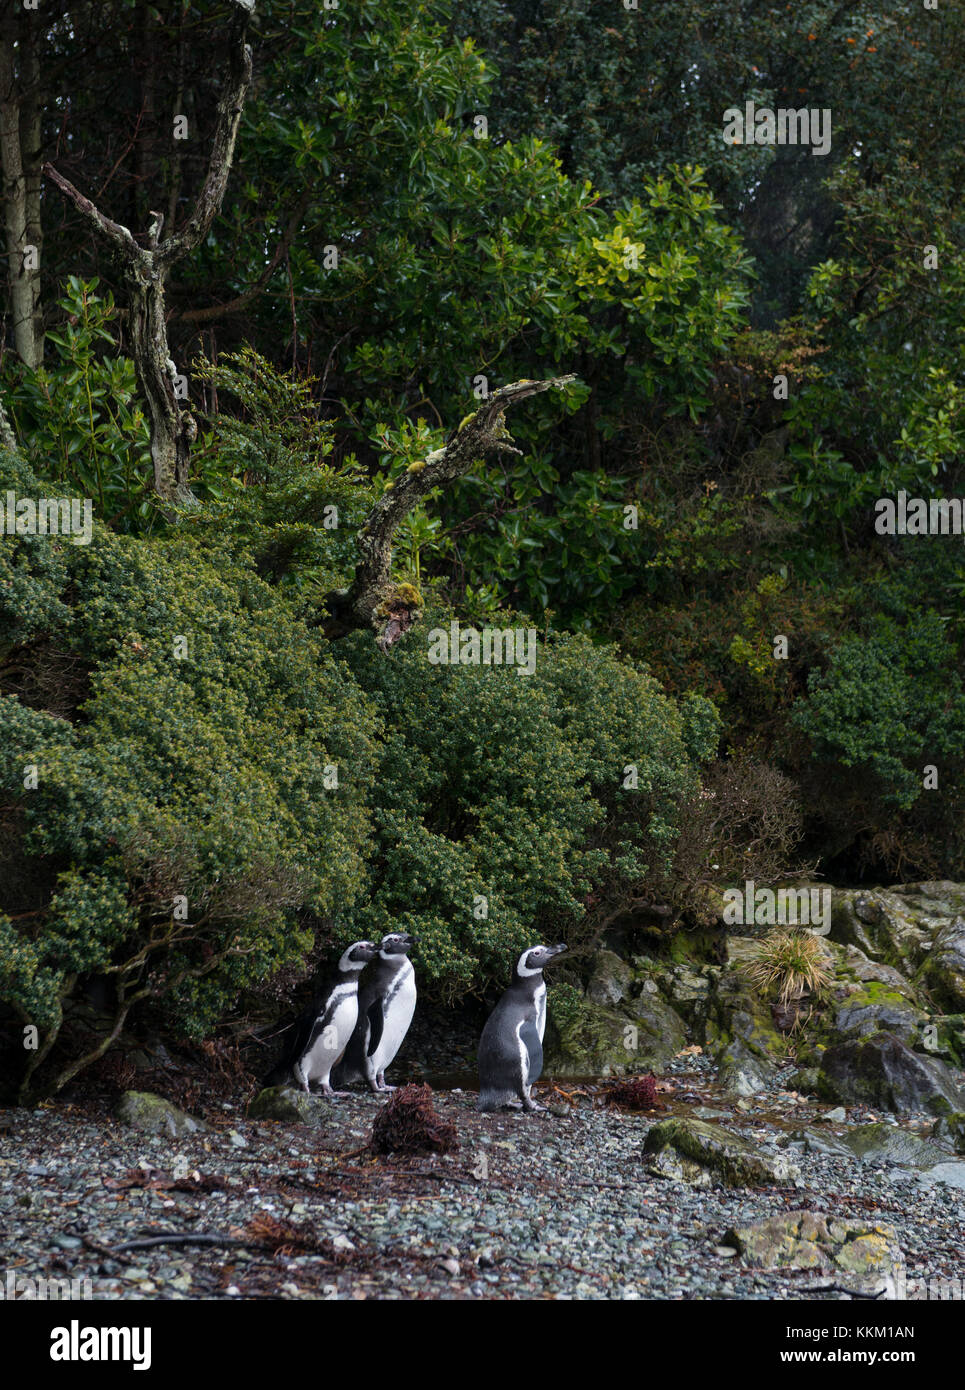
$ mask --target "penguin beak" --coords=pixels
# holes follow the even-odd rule
[[[547,952],[550,956],[555,957],[566,952],[568,948],[564,942],[551,947],[547,948]]]

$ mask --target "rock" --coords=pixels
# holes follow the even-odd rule
[[[738,1038],[726,1046],[718,1055],[719,1080],[727,1096],[746,1097],[766,1091],[775,1079],[775,1069],[769,1061],[754,1054],[743,1040]]]
[[[933,1140],[948,1144],[955,1152],[960,1154],[965,1153],[965,1112],[956,1112],[938,1118],[930,1133]]]
[[[943,1182],[956,1188],[965,1189],[965,1163],[949,1161],[937,1165],[925,1171],[921,1174],[922,1181],[933,1182]]]
[[[917,967],[927,952],[936,923],[923,921],[906,898],[886,890],[846,890],[833,893],[830,938],[833,942],[856,946],[869,959],[895,966]]]
[[[846,1110],[842,1107],[836,1107],[817,1117],[820,1122],[832,1122],[837,1123],[846,1122],[847,1118]]]
[[[686,1044],[686,1030],[680,1017],[657,995],[644,991],[639,998],[625,1000],[622,1012],[596,1003],[587,998],[561,1022],[552,1018],[548,1029],[543,1073],[548,1077],[603,1076],[663,1070],[667,1064]]]
[[[814,1094],[818,1091],[820,1074],[818,1067],[806,1067],[796,1071],[789,1076],[785,1083],[788,1088],[795,1090],[804,1095]]]
[[[586,990],[586,997],[594,1003],[606,1006],[611,1005],[618,1005],[628,996],[632,980],[632,973],[629,965],[612,951],[602,950],[596,954],[593,973]]]
[[[710,1186],[716,1183],[734,1187],[757,1186],[784,1182],[799,1176],[799,1170],[785,1158],[767,1153],[757,1145],[714,1124],[688,1118],[675,1118],[657,1124],[648,1133],[643,1147],[649,1171],[694,1186]]]
[[[659,1070],[687,1045],[687,1035],[685,1026],[680,1016],[658,995],[643,991],[637,998],[627,1001],[625,1007],[638,1029],[638,1053],[636,1069],[646,1064],[651,1070]]]
[[[659,968],[656,974],[661,993],[670,1006],[682,1017],[702,1041],[705,1036],[704,1030],[712,999],[720,973],[719,967],[709,966],[698,968],[686,961]]]
[[[852,1128],[843,1138],[843,1142],[859,1159],[894,1163],[907,1167],[923,1169],[932,1168],[949,1160],[948,1152],[918,1135],[891,1124],[873,1123]]]
[[[809,1127],[792,1132],[787,1138],[779,1142],[782,1147],[798,1146],[806,1153],[852,1157],[851,1152],[844,1142],[832,1133]]]
[[[881,1032],[869,1038],[847,1040],[829,1047],[822,1056],[818,1092],[831,1101],[866,1104],[876,1109],[900,1112],[925,1110],[938,1115],[963,1109],[963,1100],[951,1075],[942,1063],[913,1052],[898,1038],[887,1032]]]
[[[207,1129],[204,1123],[188,1115],[169,1102],[150,1092],[125,1091],[115,1109],[116,1118],[140,1131],[151,1134],[162,1134],[172,1138]]]
[[[953,1013],[965,1010],[965,917],[957,916],[936,933],[925,971],[925,979],[933,997],[939,1006]]]
[[[313,1123],[318,1117],[319,1108],[324,1102],[290,1086],[277,1086],[262,1090],[250,1104],[248,1112],[249,1119],[258,1120],[272,1120],[291,1123]]]
[[[852,989],[835,1009],[833,1027],[837,1035],[866,1036],[882,1031],[890,1032],[910,1044],[920,1040],[928,1016],[919,1009],[899,990],[879,981],[868,981]]]
[[[797,1211],[778,1215],[756,1224],[732,1229],[724,1236],[723,1243],[736,1248],[748,1266],[767,1269],[789,1266],[808,1269],[829,1268],[852,1274],[898,1277],[903,1269],[903,1260],[894,1230],[885,1224],[870,1224],[854,1218],[835,1218],[818,1212]]]

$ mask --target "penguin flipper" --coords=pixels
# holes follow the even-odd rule
[[[543,1061],[543,1052],[537,1024],[535,1020],[524,1024],[520,1030],[520,1038],[528,1051],[528,1065],[526,1082],[529,1087],[538,1079],[542,1071]]]
[[[369,1023],[369,1036],[367,1048],[367,1056],[371,1058],[375,1053],[381,1041],[384,1027],[384,1015],[383,1002],[381,998],[376,998],[369,1007],[367,1015]]]

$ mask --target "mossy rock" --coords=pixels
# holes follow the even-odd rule
[[[915,1169],[928,1169],[949,1160],[949,1151],[919,1135],[893,1124],[878,1122],[851,1128],[843,1137],[843,1142],[855,1156],[863,1160],[888,1162]]]
[[[254,1120],[271,1120],[290,1123],[314,1123],[319,1117],[319,1110],[327,1103],[291,1086],[276,1086],[261,1090],[248,1107],[248,1117]]]
[[[629,996],[633,976],[630,966],[611,950],[601,950],[595,955],[593,972],[586,989],[587,998],[593,1003],[604,1006],[617,1006]]]
[[[785,1083],[788,1090],[794,1090],[803,1095],[815,1095],[819,1094],[820,1078],[820,1072],[818,1067],[806,1067],[798,1070],[790,1075]]]
[[[893,1034],[882,1032],[871,1037],[846,1040],[828,1048],[822,1058],[818,1093],[825,1099],[846,1104],[861,1103],[877,1109],[896,1111],[926,1111],[936,1115],[949,1114],[962,1109],[963,1098],[951,1075],[941,1062],[914,1052]]]
[[[957,1013],[965,1010],[965,917],[956,917],[936,933],[931,951],[922,974],[923,981],[938,1006],[950,1012]]]
[[[734,1187],[752,1187],[785,1182],[799,1176],[799,1170],[786,1158],[765,1153],[759,1146],[712,1123],[689,1118],[673,1118],[655,1125],[647,1134],[643,1149],[649,1171],[694,1186],[709,1186],[717,1184]]]
[[[122,1096],[115,1109],[116,1118],[141,1132],[176,1138],[204,1130],[208,1127],[201,1121],[190,1116],[169,1102],[150,1092],[127,1091]]]
[[[775,1069],[769,1060],[753,1053],[742,1039],[737,1038],[724,1047],[718,1055],[718,1078],[727,1096],[734,1097],[747,1097],[767,1091],[775,1079]]]
[[[746,1266],[767,1269],[789,1267],[808,1269],[837,1269],[852,1275],[896,1277],[904,1264],[895,1231],[885,1224],[873,1224],[854,1218],[836,1218],[813,1211],[798,1211],[774,1216],[760,1223],[731,1229],[724,1237],[723,1243],[738,1250]]]
[[[686,1030],[682,1021],[657,994],[644,990],[639,998],[626,1000],[622,1010],[607,1007],[586,998],[561,1021],[551,1019],[545,1046],[544,1074],[552,1076],[603,1076],[662,1070],[686,1044]]]
[[[867,1036],[882,1031],[890,1032],[910,1044],[920,1041],[928,1016],[908,999],[907,995],[883,982],[870,980],[850,988],[834,1007],[830,1027],[838,1036]]]
[[[905,971],[916,968],[924,958],[929,948],[936,923],[921,918],[905,898],[885,890],[848,890],[835,892],[833,896],[830,935],[831,941],[858,947],[869,959],[891,965]]]

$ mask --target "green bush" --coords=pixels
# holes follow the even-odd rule
[[[696,763],[712,754],[718,729],[714,708],[697,698],[675,705],[656,684],[586,638],[550,633],[529,677],[505,667],[431,665],[427,633],[454,616],[438,602],[389,659],[365,631],[333,645],[304,623],[315,597],[299,579],[345,583],[352,536],[310,525],[325,497],[339,494],[352,514],[352,480],[293,446],[265,463],[266,443],[245,443],[247,483],[156,537],[118,536],[97,523],[89,547],[58,537],[5,537],[0,552],[0,860],[0,1002],[41,1034],[41,1048],[27,1053],[21,1094],[56,1088],[109,1045],[132,1009],[151,1012],[181,1033],[204,1037],[250,992],[306,961],[316,945],[409,928],[420,937],[419,972],[430,995],[450,999],[503,979],[520,949],[540,936],[591,942],[605,914],[670,865],[683,806],[696,786]],[[107,980],[110,1016],[79,1041],[78,1006],[95,976]],[[23,461],[4,458],[0,482],[24,495],[46,494]],[[304,524],[303,542],[283,565],[265,564],[284,524]]]
[[[827,671],[811,674],[808,697],[798,703],[793,716],[796,726],[812,738],[817,755],[830,760],[843,769],[862,768],[875,775],[885,800],[907,810],[923,793],[923,766],[948,761],[949,769],[960,770],[965,752],[965,692],[943,619],[933,611],[911,612],[903,624],[886,615],[876,615],[865,634],[844,637],[832,651]]]
[[[383,660],[368,637],[356,636],[346,643],[357,679],[378,703],[387,734],[374,792],[375,839],[369,899],[356,918],[364,935],[383,932],[391,924],[420,936],[420,967],[434,991],[450,998],[504,979],[513,958],[538,938],[589,943],[615,902],[628,901],[642,881],[667,871],[678,829],[679,808],[695,785],[695,769],[687,750],[705,759],[716,745],[718,727],[712,706],[697,699],[677,708],[651,679],[620,663],[612,649],[595,647],[587,638],[553,633],[539,649],[534,675],[520,678],[511,668],[429,664],[426,635],[436,626],[448,626],[451,612],[431,606],[422,625],[390,661]],[[624,787],[629,766],[636,767],[636,789]],[[503,627],[521,621],[513,614],[501,614]]]
[[[79,495],[93,499],[97,516],[123,530],[148,530],[157,522],[157,508],[146,490],[152,475],[149,428],[137,400],[137,384],[133,361],[116,353],[113,325],[117,315],[111,291],[99,295],[97,277],[86,281],[71,274],[57,303],[65,320],[46,334],[46,343],[54,348],[55,362],[31,372],[12,356],[7,359],[2,380],[7,408],[25,454],[36,469]]]
[[[5,537],[0,562],[17,582],[0,590],[0,781],[5,805],[0,848],[4,916],[0,998],[45,1035],[43,1048],[26,1059],[32,1067],[55,1044],[65,1008],[93,972],[111,978],[119,1016],[137,999],[160,1008],[181,1031],[203,1035],[241,988],[304,956],[313,942],[295,914],[306,910],[339,923],[362,888],[377,716],[361,690],[321,637],[303,627],[285,594],[257,577],[249,555],[186,530],[161,539],[137,540],[97,528],[90,548],[46,538]]]

